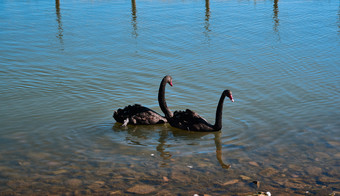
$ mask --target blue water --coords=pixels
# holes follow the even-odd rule
[[[205,194],[216,195],[251,194],[260,191],[269,191],[274,194],[296,194],[327,195],[340,190],[339,172],[340,158],[340,103],[339,99],[340,71],[340,20],[339,1],[246,1],[222,0],[212,1],[178,0],[152,1],[144,0],[135,2],[123,0],[111,1],[14,1],[0,0],[0,112],[0,194],[20,194],[134,194],[134,186],[151,185],[155,190],[147,194]],[[137,102],[161,113],[157,100],[158,87],[162,78],[169,73],[173,78],[173,87],[167,86],[166,95],[168,106],[173,110],[192,109],[213,123],[218,99],[224,89],[231,89],[235,100],[234,104],[227,100],[224,104],[222,132],[212,134],[190,133],[172,128],[168,125],[120,127],[111,116],[114,110]],[[261,181],[260,186],[254,185],[253,181]]]

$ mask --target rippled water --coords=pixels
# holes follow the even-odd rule
[[[340,72],[339,55],[340,20],[339,1],[236,1],[232,0],[202,1],[189,0],[95,1],[11,1],[3,0],[0,4],[0,83],[1,87],[0,106],[0,191],[0,195],[25,194],[129,194],[188,195],[199,194],[222,195],[252,194],[259,191],[270,192],[276,195],[326,195],[340,191],[340,103],[339,98]],[[112,117],[113,110],[130,104],[139,103],[159,112],[157,97],[159,82],[167,73],[173,77],[174,87],[167,87],[166,94],[168,105],[172,110],[192,109],[213,123],[218,99],[224,89],[232,90],[235,102],[225,101],[222,130],[217,133],[196,133],[181,131],[166,125],[121,127]]]

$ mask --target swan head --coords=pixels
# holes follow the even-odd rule
[[[232,97],[232,92],[230,90],[226,90],[222,93],[229,98],[232,102],[234,102],[233,95]]]
[[[172,81],[172,77],[169,75],[168,75],[164,77],[165,81],[171,86],[173,86]]]

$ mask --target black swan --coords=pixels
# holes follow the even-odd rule
[[[123,123],[122,127],[128,125],[126,124],[141,125],[151,125],[156,124],[167,123],[167,119],[156,112],[150,109],[139,104],[134,104],[136,105],[129,105],[122,109],[119,109],[113,113],[113,118],[118,122]],[[172,82],[171,81],[167,82],[172,86]]]
[[[160,85],[158,99],[160,107],[164,114],[170,125],[177,128],[190,131],[209,132],[219,131],[222,127],[222,117],[223,103],[226,96],[233,102],[234,102],[231,91],[229,90],[225,90],[223,91],[217,106],[215,124],[213,125],[207,122],[206,120],[196,113],[188,109],[185,111],[175,111],[173,114],[167,106],[165,99],[165,86],[167,81],[173,82],[171,76],[165,76]]]

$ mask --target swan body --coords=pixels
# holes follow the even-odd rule
[[[141,125],[148,125],[166,123],[167,119],[156,112],[148,108],[138,104],[134,104],[136,105],[129,105],[122,109],[118,109],[117,111],[114,111],[113,118],[118,122],[123,123],[122,127],[128,125],[126,124]]]
[[[214,131],[213,128],[214,127],[205,120],[207,119],[205,119],[195,112],[189,109],[184,110],[186,111],[176,111],[173,113],[173,117],[171,118],[170,119],[171,122],[169,122],[171,126],[181,129],[191,131],[199,131],[203,132]]]
[[[113,113],[113,118],[118,122],[123,123],[122,127],[128,125],[126,124],[139,125],[151,125],[156,124],[167,123],[167,119],[156,112],[155,111],[143,106],[139,104],[135,104],[133,105],[129,105],[122,109],[119,109]],[[172,86],[172,82],[168,82],[170,86]],[[165,85],[163,85],[164,87],[165,89]]]
[[[231,91],[229,90],[225,90],[223,91],[217,106],[215,124],[210,124],[202,117],[195,112],[187,108],[185,111],[175,111],[173,114],[167,106],[165,99],[165,86],[167,82],[172,82],[172,76],[165,76],[162,81],[160,86],[158,98],[160,107],[164,114],[170,125],[177,128],[190,131],[207,132],[212,132],[221,130],[222,126],[222,117],[223,103],[226,96],[233,102],[234,102]]]

